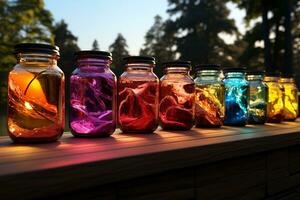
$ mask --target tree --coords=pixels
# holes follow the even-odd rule
[[[53,31],[55,44],[60,48],[60,58],[58,62],[58,66],[64,71],[65,77],[65,85],[66,93],[65,91],[66,101],[66,113],[68,113],[69,109],[69,83],[70,83],[69,79],[72,72],[75,68],[74,58],[74,54],[75,52],[80,50],[77,44],[77,37],[72,34],[64,20],[62,20],[54,25]]]
[[[155,57],[156,58],[157,66],[154,70],[158,76],[162,76],[162,68],[160,67],[163,62],[165,62],[173,60],[176,58],[175,46],[174,45],[175,42],[174,37],[170,36],[171,35],[166,35],[166,22],[163,22],[162,18],[158,15],[154,17],[154,23],[145,36],[145,42],[142,49],[140,51],[140,55],[151,56]]]
[[[17,34],[20,38],[22,42],[43,42],[52,43],[54,42],[52,32],[53,24],[53,20],[51,12],[45,9],[45,5],[44,0],[16,0],[12,5],[10,9],[12,14],[14,17],[14,22],[18,24],[18,28],[19,30]]]
[[[23,42],[36,42],[53,43],[52,25],[53,19],[51,14],[45,7],[43,0],[18,0],[14,1],[2,0],[0,3],[0,28],[0,63],[1,67],[0,72],[1,77],[0,80],[1,94],[6,94],[6,81],[8,69],[14,65],[16,61],[12,52],[15,44]],[[1,96],[0,103],[1,104],[5,103],[5,97]]]
[[[296,1],[298,2],[293,6],[293,19],[292,17],[293,25],[292,33],[293,39],[293,45],[294,63],[293,63],[295,71],[294,69],[294,71],[296,75],[296,77],[298,88],[300,88],[300,5],[300,1]]]
[[[128,46],[126,42],[126,40],[122,35],[120,32],[112,45],[109,46],[109,50],[112,54],[113,58],[112,68],[114,72],[117,76],[120,76],[122,73],[123,69],[122,64],[123,66],[123,58],[129,55],[128,50]]]
[[[199,1],[179,0],[169,0],[170,9],[169,7],[168,12],[171,16],[177,16],[171,19],[167,26],[167,31],[175,35],[177,43],[177,50],[180,54],[180,58],[186,60],[190,60],[196,63],[225,63],[223,62],[232,63],[232,57],[228,56],[228,46],[219,34],[239,35],[233,19],[228,19],[229,13],[230,13],[226,5],[226,1],[216,0],[203,0]]]
[[[286,74],[293,74],[293,56],[292,43],[293,41],[292,36],[291,17],[291,0],[286,0],[284,5],[284,18],[285,38],[285,60],[285,68],[283,68],[282,72]]]
[[[97,40],[95,39],[93,42],[92,46],[92,50],[97,51],[99,51],[100,50],[99,45]]]
[[[276,70],[292,72],[292,53],[291,46],[292,42],[291,29],[289,17],[296,15],[294,9],[299,6],[299,0],[287,0],[289,1],[275,0],[272,1],[268,0],[251,1],[245,0],[234,0],[241,9],[245,9],[246,13],[245,19],[247,24],[260,18],[262,19],[261,22],[256,22],[254,26],[249,28],[245,36],[245,40],[248,44],[247,48],[242,56],[245,62],[249,62],[261,64],[258,60],[261,60],[261,50],[263,50],[264,56],[264,64],[267,71],[272,71]],[[265,41],[263,47],[255,45],[256,43],[261,41]],[[288,6],[293,4],[293,9]],[[253,54],[249,54],[249,52],[256,52]]]
[[[80,50],[77,44],[77,37],[72,34],[70,30],[68,30],[68,25],[64,22],[66,21],[62,20],[54,25],[53,31],[55,44],[60,48],[60,57],[59,64],[60,68],[65,72],[66,77],[69,77],[71,73],[75,68],[73,61],[74,61],[74,54],[75,52]]]

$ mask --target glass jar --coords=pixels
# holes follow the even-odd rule
[[[59,58],[59,48],[57,47],[46,44],[25,43],[14,46],[18,62],[9,73],[8,78],[8,134],[14,142],[27,143],[32,143],[56,141],[63,133],[64,127],[64,74],[61,69],[57,66],[57,61]]]
[[[279,123],[283,120],[284,116],[283,114],[284,106],[284,89],[279,83],[280,74],[278,73],[267,73],[263,81],[267,84],[269,93],[268,99],[267,114],[267,122],[275,123]]]
[[[110,67],[112,60],[112,53],[100,51],[80,51],[75,54],[76,68],[71,75],[70,80],[70,110],[69,123],[72,134],[79,137],[102,137],[111,135],[115,131],[116,125],[116,81],[116,77],[110,69]]]
[[[141,56],[131,56],[124,58],[125,64],[125,70],[118,80],[118,121],[120,128],[123,132],[132,133],[151,133],[157,128],[158,124],[159,81],[158,77],[153,73],[153,69],[155,66],[155,60],[153,57]]]
[[[223,80],[225,85],[225,115],[224,124],[234,126],[245,126],[247,122],[248,116],[249,94],[249,85],[245,77],[245,68],[239,67],[227,67],[222,71],[224,71],[225,79]]]
[[[224,117],[224,89],[225,91],[224,85],[220,78],[221,70],[219,65],[202,65],[196,67],[195,72],[196,70],[196,77],[194,81],[195,83],[195,123],[196,127],[219,127],[223,125]]]
[[[159,114],[160,124],[163,129],[170,130],[188,130],[192,128],[194,123],[194,104],[195,100],[194,91],[194,82],[191,76],[190,77],[191,63],[188,61],[172,61],[164,64],[165,68],[164,69],[165,75],[161,78],[160,87],[160,101]]]
[[[293,77],[288,75],[285,75],[280,78],[279,82],[282,88],[283,86],[284,90],[284,109],[283,113],[284,117],[284,120],[289,121],[293,121],[297,118],[298,114],[298,89],[296,85]]]
[[[251,124],[264,124],[267,120],[267,114],[268,94],[268,86],[263,82],[264,76],[264,72],[256,71],[252,71],[254,72],[248,72],[247,75],[247,80],[249,84],[250,90],[249,106],[248,113],[248,123]]]

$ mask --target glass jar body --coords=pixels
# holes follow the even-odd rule
[[[284,109],[283,113],[284,117],[284,120],[289,121],[293,121],[297,118],[298,114],[298,89],[295,83],[293,78],[281,78],[279,81],[279,82],[282,88],[283,86],[284,92]]]
[[[104,137],[113,134],[116,128],[116,95],[117,91],[116,82],[116,77],[113,72],[109,69],[111,61],[92,58],[91,59],[85,58],[77,61],[77,67],[70,77],[70,115],[69,122],[71,131],[74,136],[83,137]]]
[[[196,127],[219,127],[223,125],[225,108],[224,105],[224,96],[225,88],[223,82],[219,79],[220,72],[216,70],[204,70],[197,73],[196,79],[194,80],[195,84],[195,123]]]
[[[267,122],[274,123],[279,123],[283,120],[284,116],[283,114],[284,110],[284,88],[280,85],[278,81],[280,79],[277,77],[265,77],[264,80],[268,87],[268,96],[267,115]]]
[[[224,124],[227,125],[238,126],[242,126],[246,125],[248,117],[249,94],[249,85],[245,78],[245,77],[244,73],[238,72],[227,72],[229,73],[225,73],[224,86],[225,84],[225,115]]]
[[[65,100],[64,89],[64,74],[56,64],[56,59],[51,56],[52,55],[34,53],[36,54],[27,54],[21,55],[19,63],[9,72],[8,79],[8,133],[13,141],[23,143],[32,143],[56,141],[63,133],[64,127]]]
[[[193,80],[186,70],[181,71],[182,70],[172,69],[166,69],[165,75],[161,78],[160,85],[160,100],[159,115],[160,125],[163,129],[168,130],[188,130],[192,128],[194,124],[194,112],[195,98],[194,93],[195,89]]]
[[[125,66],[125,71],[118,80],[118,123],[120,128],[123,132],[132,133],[151,133],[157,129],[158,123],[159,84],[159,80],[153,72],[153,64],[132,63]]]
[[[267,120],[267,114],[268,94],[268,87],[263,81],[263,77],[258,75],[247,76],[250,90],[249,106],[248,123],[251,124],[264,124]]]

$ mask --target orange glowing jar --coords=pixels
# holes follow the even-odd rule
[[[191,68],[191,62],[187,61],[174,61],[170,62],[164,63],[164,75],[161,79],[160,84],[160,95],[159,116],[160,126],[165,130],[188,130],[192,128],[194,124],[194,120],[195,116],[194,114],[195,100],[195,85],[193,80],[190,74]]]
[[[298,90],[294,80],[293,76],[289,75],[283,75],[279,80],[280,85],[284,88],[284,109],[283,113],[284,117],[284,120],[289,121],[293,121],[297,118],[298,114]]]
[[[34,143],[55,141],[62,135],[64,128],[64,111],[65,107],[64,94],[64,74],[61,69],[57,66],[57,61],[59,58],[59,48],[48,44],[23,43],[15,46],[15,53],[17,57],[17,63],[9,73],[8,78],[8,134],[14,142],[21,143]]]

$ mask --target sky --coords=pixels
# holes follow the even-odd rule
[[[166,11],[168,8],[168,4],[167,0],[87,0],[45,0],[46,8],[51,11],[56,22],[57,22],[63,19],[68,25],[69,30],[78,38],[79,47],[84,50],[90,49],[94,40],[97,39],[101,50],[107,51],[110,44],[112,44],[116,38],[118,33],[120,33],[126,38],[129,49],[130,55],[137,55],[144,42],[144,37],[146,33],[153,24],[155,15],[160,15],[163,19],[167,19],[169,16]],[[235,19],[239,29],[243,32],[244,28],[243,21],[244,12],[236,9],[234,5],[230,3],[229,7],[232,11],[229,17]],[[225,38],[229,44],[233,40],[231,37],[225,36]]]

